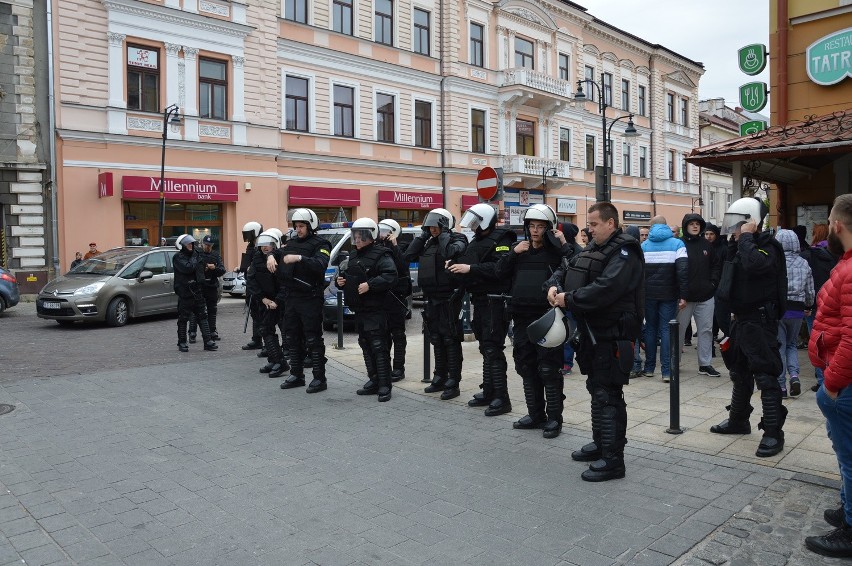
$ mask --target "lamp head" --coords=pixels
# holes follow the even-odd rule
[[[182,122],[182,118],[181,118],[178,106],[174,106],[174,111],[169,121],[170,125],[175,126],[180,126]]]
[[[630,114],[628,120],[627,125],[624,132],[623,137],[639,137],[640,134],[635,127],[633,120],[633,114]]]
[[[577,90],[574,96],[574,102],[586,102],[588,99],[584,92],[583,93],[582,81],[577,81]]]

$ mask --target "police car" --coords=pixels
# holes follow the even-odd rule
[[[337,276],[341,262],[348,257],[353,247],[350,235],[351,221],[342,223],[336,223],[320,224],[317,234],[331,243],[331,250],[329,264],[325,274],[326,289],[324,294],[323,327],[327,330],[333,330],[337,323],[338,317],[337,287],[334,282]],[[398,238],[398,244],[403,252],[421,231],[421,226],[407,226],[402,228],[402,232]],[[410,268],[414,296],[423,295],[417,283],[417,263],[411,263]],[[344,322],[354,320],[354,313],[344,305]]]

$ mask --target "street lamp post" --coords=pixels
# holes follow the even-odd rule
[[[173,104],[164,109],[163,120],[162,147],[159,195],[159,225],[158,227],[159,243],[163,244],[164,234],[165,206],[165,189],[164,176],[167,134],[169,125],[179,126],[181,123],[181,119],[178,105]]]
[[[612,120],[608,128],[606,117],[606,109],[611,106],[606,103],[602,86],[604,77],[602,73],[600,84],[590,79],[586,79],[577,82],[577,91],[574,97],[574,102],[584,102],[589,100],[583,91],[583,82],[588,83],[595,86],[599,96],[599,112],[602,118],[603,154],[603,172],[601,186],[601,190],[596,192],[596,202],[609,202],[610,196],[609,148],[612,126],[617,122],[625,118],[628,118],[627,126],[624,132],[624,137],[635,137],[639,136],[632,119],[634,115],[632,114],[621,116]]]
[[[554,167],[548,169],[543,167],[542,172],[542,181],[543,191],[546,192],[547,190],[547,175],[550,174],[554,177],[558,176],[557,175],[557,169]]]

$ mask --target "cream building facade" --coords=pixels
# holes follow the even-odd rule
[[[57,149],[60,258],[93,240],[106,247],[156,240],[163,118],[168,105],[179,105],[182,124],[168,127],[165,160],[166,236],[188,232],[219,237],[227,265],[236,265],[241,249],[240,228],[250,219],[285,229],[288,210],[309,205],[327,222],[340,217],[394,217],[402,223],[419,223],[426,210],[443,205],[457,217],[477,199],[475,176],[484,166],[502,168],[505,190],[499,206],[506,220],[515,223],[524,206],[543,201],[557,209],[561,218],[585,226],[586,209],[595,201],[595,167],[603,164],[603,131],[597,102],[573,103],[577,81],[592,77],[603,88],[607,121],[625,116],[612,127],[611,196],[628,223],[645,224],[656,213],[678,221],[699,195],[699,171],[683,159],[698,143],[698,83],[703,71],[701,64],[598,20],[571,2],[532,0],[434,2],[427,0],[295,0],[244,2],[219,0],[54,0]],[[627,114],[632,114],[639,138],[622,138]]]

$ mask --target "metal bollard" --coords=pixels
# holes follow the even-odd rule
[[[672,319],[669,323],[669,338],[671,346],[670,353],[670,369],[671,373],[669,387],[670,385],[670,424],[666,432],[670,434],[679,434],[683,433],[679,421],[680,417],[679,404],[679,379],[680,349],[680,325],[676,319]]]
[[[338,289],[337,294],[337,344],[335,349],[341,350],[344,349],[343,342],[343,328],[344,314],[343,291]]]
[[[429,331],[426,322],[423,320],[423,374],[422,383],[431,383],[432,380],[430,364],[431,363],[430,350],[431,344],[429,338]]]

